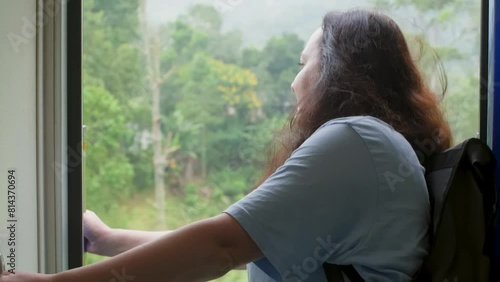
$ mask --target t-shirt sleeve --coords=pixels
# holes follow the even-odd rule
[[[348,124],[327,124],[320,128],[300,146],[282,166],[254,191],[228,208],[225,212],[233,217],[244,229],[260,248],[265,258],[286,281],[302,281],[313,276],[324,275],[322,265],[325,261],[336,264],[342,264],[343,260],[358,248],[363,248],[363,242],[367,237],[377,210],[378,181],[375,167],[362,137]]]

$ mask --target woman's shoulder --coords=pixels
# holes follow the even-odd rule
[[[318,135],[312,138],[323,140],[322,144],[329,148],[328,144],[334,144],[339,142],[333,140],[343,139],[342,143],[353,143],[349,147],[351,152],[358,151],[363,151],[368,154],[377,168],[389,166],[395,163],[399,163],[403,160],[414,168],[420,170],[421,166],[414,150],[406,138],[387,123],[377,118],[369,116],[353,116],[341,118],[333,119],[323,124],[313,135]]]
[[[317,129],[319,130],[329,126],[342,125],[342,124],[349,125],[361,133],[365,133],[366,130],[368,133],[373,131],[375,132],[379,132],[383,131],[384,133],[389,132],[399,134],[392,126],[385,122],[375,117],[371,116],[351,116],[347,117],[343,117],[330,120],[326,122]]]
[[[343,127],[347,130],[352,130],[357,133],[357,137],[361,138],[369,149],[376,148],[381,146],[391,150],[407,152],[414,152],[411,146],[404,136],[397,131],[389,124],[375,117],[369,116],[351,116],[349,117],[343,117],[330,120],[321,125],[315,133],[327,130],[332,127]]]

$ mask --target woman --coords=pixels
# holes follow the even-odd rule
[[[424,178],[424,170],[416,153],[417,144],[432,141],[438,152],[450,147],[450,130],[439,108],[436,96],[427,86],[413,61],[402,33],[392,19],[378,13],[355,10],[343,13],[330,13],[325,16],[322,27],[313,33],[300,57],[301,69],[291,86],[299,102],[285,128],[264,176],[254,191],[219,215],[169,232],[151,232],[110,229],[92,212],[85,213],[85,230],[91,252],[114,257],[102,262],[53,275],[21,274],[2,276],[0,282],[13,281],[104,281],[205,281],[220,277],[232,269],[247,265],[250,282],[282,281],[326,281],[323,263],[353,265],[365,281],[410,281],[428,252],[428,230],[430,219],[430,206]]]

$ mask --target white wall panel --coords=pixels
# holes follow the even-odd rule
[[[0,251],[5,257],[7,270],[38,271],[37,196],[37,126],[36,71],[36,0],[0,0]],[[14,170],[15,182],[9,189],[9,170]],[[9,230],[8,226],[15,227]],[[9,213],[9,205],[12,206]]]

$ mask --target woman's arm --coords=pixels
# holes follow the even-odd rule
[[[88,240],[87,249],[90,253],[92,253],[104,256],[115,256],[143,244],[156,240],[165,235],[166,235],[172,231],[146,231],[122,229],[113,229],[108,226],[92,211],[86,211],[83,216],[85,228],[85,235]],[[246,265],[242,265],[234,269],[246,269]]]
[[[84,231],[84,235],[87,240],[86,243],[86,251],[103,256],[114,256],[129,250],[140,245],[157,239],[169,233],[171,231],[145,231],[121,229],[114,229],[105,224],[94,212],[87,210],[83,215]]]
[[[136,247],[141,245],[158,239],[173,231],[142,231],[138,230],[116,229],[112,229],[106,240],[108,242],[101,248],[102,252],[98,255],[109,256],[115,256]],[[246,270],[246,264],[234,268],[237,270]]]
[[[254,261],[262,257],[261,251],[239,224],[230,215],[222,214],[216,217],[196,222],[175,231],[170,232],[153,241],[139,246],[107,260],[87,266],[54,275],[53,282],[63,282],[92,281],[99,282],[120,281],[127,278],[131,281],[132,277],[134,282],[175,281],[187,282],[192,281],[206,281],[222,276],[235,267]]]
[[[94,246],[94,249],[88,250],[91,252],[99,255],[112,257],[120,254],[141,245],[158,239],[166,235],[172,231],[142,231],[138,230],[116,229],[111,229],[108,234],[104,236],[99,244],[99,247]]]

